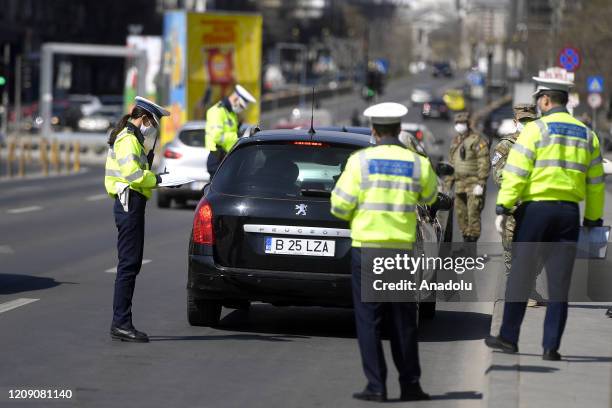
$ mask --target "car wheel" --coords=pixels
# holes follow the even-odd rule
[[[431,320],[435,317],[436,309],[436,302],[434,301],[425,301],[427,302],[423,302],[419,303],[419,320]]]
[[[188,293],[187,298],[187,308],[189,324],[193,326],[207,326],[214,327],[219,323],[222,307],[221,303],[219,301],[208,299],[195,299],[192,295]]]
[[[159,208],[169,208],[171,203],[171,198],[164,194],[158,191],[157,196],[157,204]]]

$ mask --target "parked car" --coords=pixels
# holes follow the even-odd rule
[[[439,118],[447,120],[451,119],[450,118],[449,109],[445,101],[441,98],[436,98],[423,104],[422,110],[421,112],[423,119],[435,118]]]
[[[201,197],[203,187],[210,180],[206,165],[209,152],[205,147],[205,121],[192,121],[184,124],[178,131],[174,139],[164,146],[162,156],[156,171],[161,172],[165,170],[171,173],[196,180],[190,184],[175,188],[160,188],[156,191],[158,208],[169,208],[173,201],[180,205],[184,205],[189,200],[197,200]]]
[[[446,77],[450,78],[453,77],[453,71],[451,66],[450,63],[446,62],[437,62],[432,65],[432,76],[435,77]]]
[[[415,88],[411,94],[410,99],[413,105],[418,105],[423,104],[432,100],[433,96],[433,91],[429,88]]]
[[[419,123],[411,123],[405,122],[401,124],[402,132],[400,135],[400,141],[406,145],[412,147],[424,155],[429,157],[431,161],[434,165],[440,162],[444,159],[445,152],[442,151],[441,146],[443,145],[444,141],[435,137],[433,133],[428,129],[426,125]]]
[[[214,326],[219,322],[222,307],[246,308],[255,300],[279,306],[290,305],[351,306],[350,232],[348,223],[331,215],[329,196],[350,154],[370,145],[369,129],[366,134],[317,129],[315,135],[303,130],[275,130],[259,132],[240,139],[207,186],[195,212],[188,253],[187,306],[188,321],[191,325]],[[440,208],[434,216],[427,207],[418,207],[418,246],[428,242],[438,245],[443,241],[452,241],[451,198],[439,192]],[[425,302],[420,309],[422,316],[433,317],[436,302]],[[452,167],[446,164],[438,166],[439,174],[452,174]],[[431,279],[436,271],[420,271]],[[286,250],[276,251],[279,240]]]

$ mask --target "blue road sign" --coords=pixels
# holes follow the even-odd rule
[[[581,63],[581,59],[579,51],[575,48],[571,47],[564,47],[559,54],[558,62],[560,66],[570,72],[576,71],[579,67]]]
[[[587,89],[589,93],[603,93],[604,89],[604,81],[603,77],[599,75],[594,75],[596,76],[588,76],[587,79]]]

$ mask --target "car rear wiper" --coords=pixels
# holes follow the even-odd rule
[[[331,195],[331,191],[326,190],[322,189],[310,189],[304,188],[306,189],[301,189],[300,191],[303,196],[326,197],[330,197]]]

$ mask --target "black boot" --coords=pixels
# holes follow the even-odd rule
[[[386,393],[382,392],[378,392],[372,391],[366,387],[362,392],[355,393],[353,394],[353,398],[360,400],[369,401],[381,402],[385,402],[387,399]]]
[[[416,383],[400,385],[401,390],[400,399],[402,401],[410,401],[429,400],[431,399],[430,395],[424,392],[421,387],[419,383]]]

